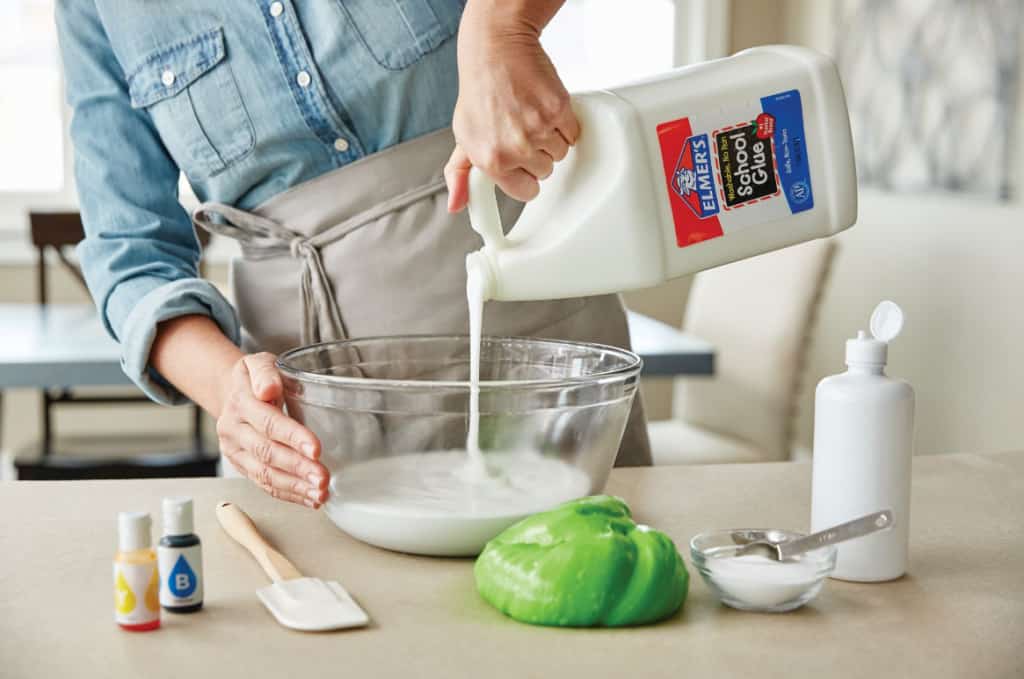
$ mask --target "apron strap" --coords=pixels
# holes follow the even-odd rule
[[[301,261],[300,298],[302,323],[300,337],[303,344],[314,344],[327,341],[346,339],[346,334],[334,293],[324,268],[319,248],[309,240],[268,218],[220,203],[207,202],[200,205],[193,214],[194,224],[216,234],[232,238],[246,245],[255,259],[287,252]]]
[[[304,345],[343,339],[347,336],[338,304],[321,256],[321,248],[338,241],[355,231],[389,214],[444,190],[446,182],[442,179],[412,189],[380,203],[308,238],[266,217],[218,202],[203,202],[192,214],[193,224],[213,233],[234,239],[245,245],[244,256],[255,259],[277,256],[287,253],[301,261],[301,284],[300,288],[302,325],[300,338]]]

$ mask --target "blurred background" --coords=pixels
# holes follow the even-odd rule
[[[646,379],[643,387],[650,419],[669,422],[660,435],[666,462],[775,460],[810,456],[814,386],[823,376],[843,370],[844,341],[866,327],[871,310],[883,298],[899,302],[907,316],[905,331],[890,349],[889,374],[910,380],[917,391],[917,453],[1020,449],[1024,443],[1024,303],[1024,208],[1020,199],[1024,132],[1022,0],[632,0],[570,0],[544,35],[545,43],[570,90],[600,87],[729,54],[758,44],[789,43],[813,47],[838,59],[851,111],[861,185],[859,224],[835,239],[835,250],[761,258],[653,289],[627,293],[627,306],[704,338],[716,347],[715,377]],[[52,252],[41,259],[30,229],[30,211],[75,211],[68,124],[50,0],[4,0],[0,24],[0,305],[38,301],[40,267],[47,268],[47,302],[88,302],[73,274]],[[103,452],[155,437],[189,447],[194,413],[127,402],[66,409],[47,425],[46,399],[37,388],[4,390],[0,404],[0,447],[7,462],[37,457],[47,426],[68,440],[89,440]],[[215,239],[204,252],[207,276],[223,283],[233,245]],[[85,389],[87,395],[121,398],[130,388]],[[203,421],[207,446],[213,450],[211,422]],[[0,346],[15,330],[0,325]],[[192,200],[183,183],[182,202]]]

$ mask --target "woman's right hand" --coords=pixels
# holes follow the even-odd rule
[[[221,413],[216,426],[221,451],[238,471],[261,487],[273,497],[317,509],[326,500],[329,472],[319,461],[321,451],[320,442],[308,428],[283,413],[283,385],[271,353],[245,355],[235,362],[228,378]]]

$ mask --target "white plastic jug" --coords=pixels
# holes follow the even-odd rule
[[[573,106],[582,127],[578,140],[505,236],[491,180],[478,170],[471,171],[469,212],[473,227],[484,238],[484,248],[467,256],[467,266],[486,280],[484,298],[499,300],[549,299],[608,293],[656,285],[669,279],[838,232],[855,223],[857,202],[854,156],[845,98],[836,68],[829,58],[808,48],[769,45],[612,89],[573,95]]]

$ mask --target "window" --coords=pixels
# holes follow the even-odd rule
[[[53,13],[53,0],[6,0],[0,14],[0,158],[0,193],[60,193],[65,187],[64,129],[61,79]]]
[[[71,150],[67,127],[71,114],[64,103],[63,83],[54,17],[54,0],[1,0],[0,5],[0,259],[4,262],[26,262],[34,255],[27,236],[29,210],[74,209],[75,201],[71,162]]]
[[[646,0],[623,2],[616,0],[568,0],[543,33],[542,42],[570,92],[609,86],[670,69],[674,66],[673,41],[674,8],[672,0]]]
[[[618,0],[568,0],[545,30],[542,40],[568,89],[574,91],[606,87],[666,71],[673,67],[727,55],[729,3],[719,0],[635,0],[629,3]]]

